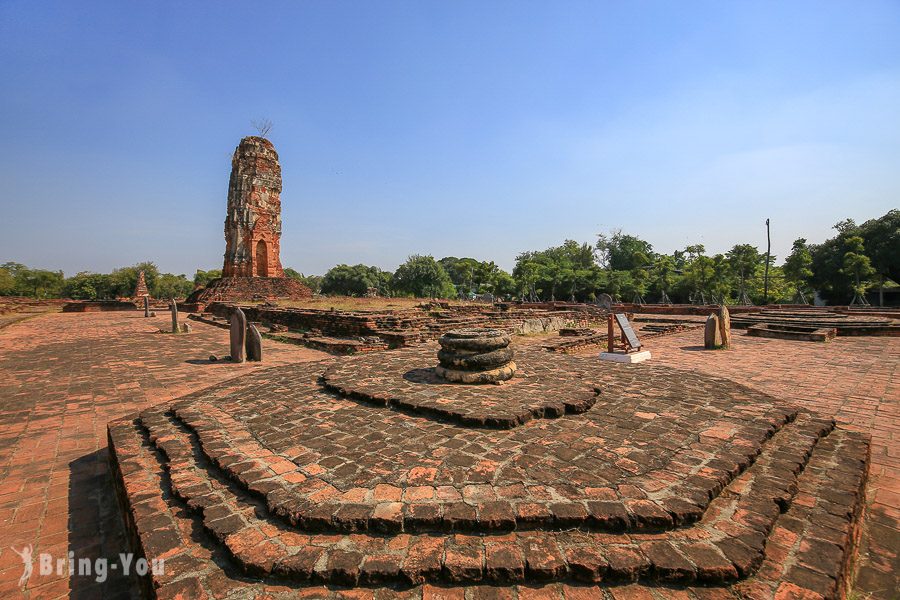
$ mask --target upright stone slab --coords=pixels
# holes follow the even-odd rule
[[[608,310],[612,309],[613,300],[610,295],[605,293],[601,293],[598,298],[597,302],[599,306]]]
[[[236,308],[231,316],[230,325],[230,343],[231,361],[241,363],[245,362],[245,351],[247,324],[246,317],[240,308]]]
[[[143,299],[144,309],[144,317],[150,317],[149,301],[149,297],[144,295]]]
[[[248,361],[262,361],[262,341],[261,334],[252,322],[247,328],[246,343],[246,357]]]
[[[178,316],[177,304],[174,299],[170,299],[170,307],[172,322],[172,333],[179,333]]]
[[[704,348],[709,350],[721,348],[722,344],[721,332],[718,315],[712,313],[707,319],[705,327],[704,338]]]
[[[730,313],[725,305],[721,305],[718,314],[721,343],[721,345],[726,348],[730,348],[731,338],[731,334]]]

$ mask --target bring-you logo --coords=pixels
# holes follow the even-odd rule
[[[106,581],[111,571],[121,572],[125,576],[135,575],[144,577],[149,573],[155,576],[166,574],[164,559],[154,559],[150,561],[142,557],[137,557],[132,553],[119,553],[116,559],[76,557],[73,551],[62,557],[55,557],[48,553],[42,553],[37,556],[37,576],[50,576],[89,577],[99,584]],[[23,571],[18,583],[23,588],[35,574],[33,547],[30,543],[20,550],[14,547],[10,548],[19,555],[23,564]]]

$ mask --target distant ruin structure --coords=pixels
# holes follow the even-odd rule
[[[282,176],[277,153],[269,140],[254,135],[241,140],[233,155],[228,194],[225,228],[226,248],[224,258],[223,277],[284,277],[280,257]]]
[[[227,210],[224,229],[226,243],[222,277],[211,281],[205,288],[195,291],[186,301],[190,304],[207,304],[214,301],[258,301],[278,299],[302,299],[311,297],[311,290],[298,281],[285,277],[280,259],[282,175],[278,155],[270,141],[259,135],[242,138],[233,155],[227,198]]]
[[[146,282],[145,277],[145,273],[143,270],[139,272],[138,278],[133,296],[134,300],[138,300],[143,302],[142,298],[149,298],[150,296]]]

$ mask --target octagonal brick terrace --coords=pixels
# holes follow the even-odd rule
[[[433,374],[436,345],[353,358],[271,368],[149,409],[109,425],[111,458],[132,544],[148,558],[163,556],[180,567],[154,579],[152,592],[160,597],[212,594],[223,585],[247,595],[310,593],[310,597],[327,597],[351,590],[391,597],[420,593],[425,584],[460,593],[521,595],[535,586],[617,586],[635,582],[653,589],[683,590],[695,597],[769,597],[784,583],[827,598],[839,595],[853,544],[868,456],[868,439],[782,401],[730,381],[654,365],[611,365],[591,359],[517,348],[518,376],[500,385],[476,386],[444,383]],[[795,537],[788,556],[773,556],[768,542],[776,528]],[[788,574],[766,566],[772,561],[790,564]],[[184,541],[185,520],[191,521],[192,541]]]

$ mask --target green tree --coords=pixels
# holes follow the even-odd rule
[[[168,273],[158,274],[154,279],[153,285],[148,281],[148,289],[152,297],[165,299],[170,298],[180,299],[185,298],[193,291],[194,287],[193,281],[187,279],[186,275],[182,274],[176,275]],[[130,296],[133,293],[133,289],[127,294],[122,295]]]
[[[842,273],[851,279],[851,284],[854,295],[854,301],[858,299],[865,300],[865,293],[872,284],[870,278],[877,273],[871,264],[871,259],[865,255],[865,251],[863,238],[859,236],[853,236],[847,239],[846,245],[847,251],[844,255]]]
[[[867,221],[860,226],[860,233],[863,238],[867,256],[871,259],[871,264],[874,269],[880,285],[879,304],[883,306],[883,296],[882,292],[885,282],[890,279],[900,283],[900,210],[895,209],[890,211],[880,218]]]
[[[782,269],[785,279],[794,289],[794,300],[798,302],[801,301],[805,302],[807,293],[810,291],[810,282],[813,276],[812,266],[813,262],[812,256],[806,239],[802,238],[797,238],[793,243],[791,252],[785,261]]]
[[[145,281],[148,289],[153,297],[164,297],[157,295],[155,291],[156,281],[159,276],[159,269],[153,262],[145,261],[129,267],[122,267],[114,270],[109,274],[110,282],[110,295],[114,297],[123,297],[130,298],[134,293],[140,272],[144,270],[145,276]]]
[[[111,292],[111,287],[109,275],[87,272],[80,272],[75,275],[66,279],[60,294],[67,298],[87,300],[105,299],[112,297]]]
[[[517,284],[515,279],[508,273],[499,269],[493,276],[490,283],[491,289],[491,293],[498,298],[508,298],[516,294],[517,290]]]
[[[523,253],[518,256],[512,275],[517,284],[517,288],[520,292],[522,298],[531,301],[538,301],[537,288],[537,283],[541,278],[544,266],[538,261],[532,258],[532,253]]]
[[[194,276],[193,281],[195,288],[206,287],[211,281],[222,277],[222,270],[212,270],[206,271],[197,269]]]
[[[691,300],[696,303],[708,303],[711,299],[710,281],[715,277],[715,265],[714,260],[704,254],[705,250],[703,245],[699,244],[686,247],[685,252],[687,258],[684,270],[684,283],[689,291]]]
[[[284,268],[284,275],[289,278],[295,279],[303,284],[311,290],[315,294],[321,293],[321,288],[324,277],[319,275],[305,275],[292,268]]]
[[[621,300],[623,295],[633,292],[633,290],[630,271],[611,270],[607,272],[606,282],[603,290],[610,295],[615,300]]]
[[[496,293],[493,288],[495,279],[501,271],[493,261],[482,261],[472,258],[445,257],[437,261],[445,270],[456,288],[459,295],[463,297],[467,297],[473,294],[480,294],[489,292]]]
[[[845,254],[850,251],[849,240],[854,237],[861,237],[861,230],[850,218],[835,224],[834,229],[838,232],[836,236],[818,244],[810,245],[809,249],[812,256],[812,267],[813,275],[810,282],[813,288],[830,304],[847,304],[852,300],[855,294],[853,277],[848,277],[844,270],[844,264]]]
[[[726,256],[722,254],[717,254],[712,257],[710,265],[711,269],[711,274],[707,283],[707,288],[711,295],[711,301],[720,304],[727,304],[732,287],[732,266]]]
[[[14,277],[15,283],[15,291],[17,295],[27,296],[35,298],[48,298],[59,297],[64,284],[64,276],[62,271],[52,271],[40,269],[23,268],[17,270]]]
[[[749,244],[738,244],[726,253],[727,264],[731,271],[738,278],[738,302],[742,304],[748,299],[748,289],[747,282],[748,278],[755,276],[758,268],[764,264],[765,260],[764,256],[753,246]]]
[[[0,296],[4,296],[13,294],[15,290],[15,279],[13,274],[5,265],[0,267]]]
[[[352,296],[365,296],[370,288],[374,288],[378,290],[379,295],[387,295],[391,274],[376,267],[359,264],[352,266],[342,264],[332,268],[323,277],[321,283],[321,290],[323,294]]]
[[[391,288],[401,294],[425,298],[431,297],[444,298],[451,298],[456,296],[456,291],[450,278],[445,270],[432,256],[411,255],[406,262],[399,266],[392,278]]]
[[[614,230],[609,236],[599,233],[596,245],[600,258],[600,264],[611,270],[632,271],[636,268],[643,267],[652,261],[653,253],[651,244],[635,236],[623,233],[619,230]]]
[[[531,299],[555,300],[559,297],[584,301],[593,299],[604,281],[603,271],[596,263],[594,250],[591,244],[566,240],[562,245],[541,251],[524,252],[517,257],[513,275],[524,295]]]
[[[669,293],[672,289],[676,272],[675,259],[671,256],[665,255],[661,255],[657,257],[652,266],[651,273],[651,279],[654,286],[661,299],[668,298]]]

